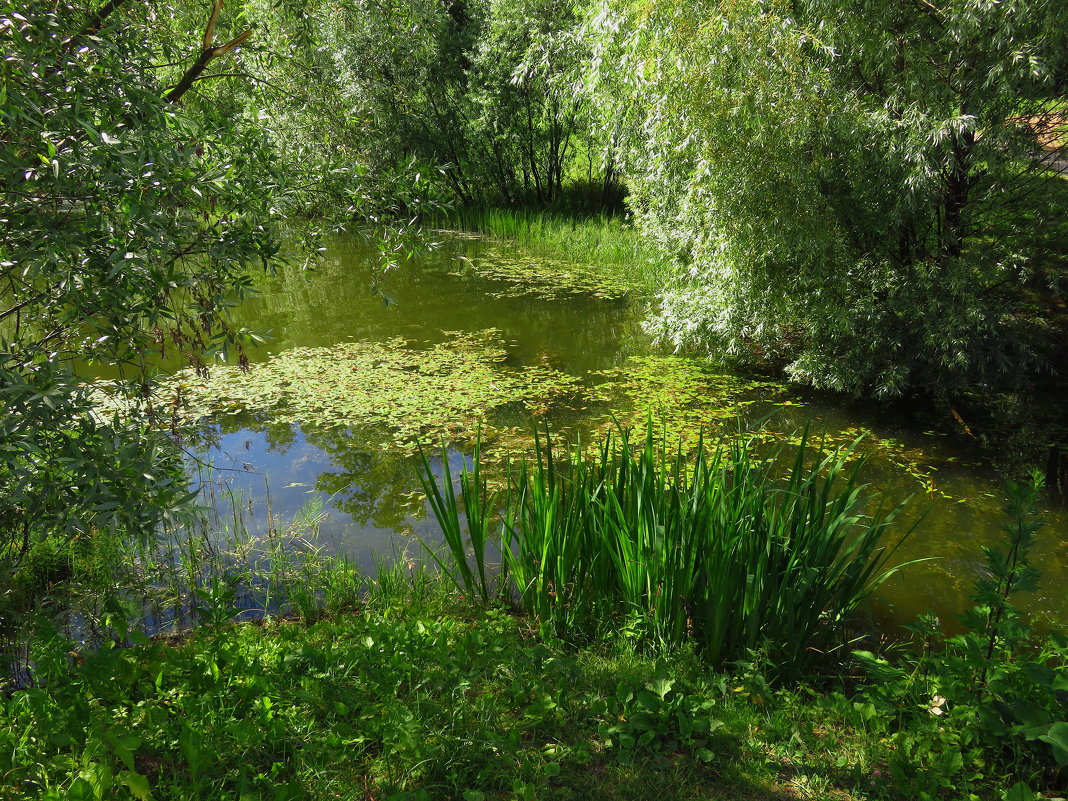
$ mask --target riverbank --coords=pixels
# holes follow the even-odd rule
[[[691,652],[640,648],[625,635],[580,646],[543,640],[528,619],[470,603],[424,572],[386,571],[359,607],[326,610],[316,621],[269,617],[250,625],[215,621],[174,640],[132,636],[133,646],[72,653],[63,639],[38,652],[41,685],[0,701],[0,767],[3,799],[103,798],[174,799],[214,798],[481,799],[823,799],[836,801],[921,798],[1038,799],[1021,784],[1057,781],[1053,773],[1035,775],[1032,763],[1005,761],[1020,754],[1011,738],[1003,738],[1001,754],[969,730],[968,711],[936,696],[922,699],[923,709],[890,710],[855,661],[850,671],[817,687],[772,688],[762,676],[771,654],[757,654],[728,674],[709,674]]]
[[[1038,800],[1063,797],[1068,763],[1068,639],[1058,633],[1035,637],[1013,603],[1041,580],[1027,563],[1040,518],[1036,517],[1037,482],[1011,490],[1003,546],[990,552],[961,634],[949,639],[933,615],[914,621],[911,642],[890,646],[854,616],[855,639],[819,655],[796,681],[782,682],[782,653],[759,642],[717,671],[688,641],[673,646],[601,599],[605,625],[569,630],[534,612],[514,593],[480,599],[447,572],[435,574],[407,553],[369,575],[313,547],[309,531],[289,530],[264,543],[252,539],[225,546],[207,531],[175,539],[190,550],[164,554],[156,563],[174,587],[135,586],[104,604],[81,638],[56,631],[50,614],[31,615],[33,675],[0,698],[0,799],[208,798],[521,799],[825,799],[829,801],[908,799]],[[165,633],[149,638],[126,606],[152,591],[165,593],[152,626]],[[127,560],[151,574],[143,556]]]

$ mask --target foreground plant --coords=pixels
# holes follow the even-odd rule
[[[692,460],[656,447],[651,426],[642,444],[634,447],[627,432],[607,437],[593,454],[578,446],[560,460],[548,439],[532,464],[524,464],[512,478],[504,505],[499,541],[507,587],[547,633],[570,640],[624,627],[651,641],[673,644],[692,640],[712,665],[722,666],[764,645],[773,650],[779,677],[796,678],[838,644],[849,615],[894,571],[886,566],[892,551],[882,541],[899,508],[883,509],[858,480],[863,459],[856,459],[852,447],[828,453],[810,449],[806,436],[786,464],[782,448],[766,460],[754,455],[755,440],[735,439],[708,450],[702,441]],[[473,472],[464,474],[458,503],[447,472],[441,489],[424,463],[424,480],[449,550],[442,562],[459,587],[485,598],[491,594],[484,569],[488,541],[484,483],[477,478],[478,451]],[[461,506],[475,509],[469,543],[464,541]],[[467,545],[472,547],[478,575],[468,566]]]
[[[1068,765],[1068,638],[1056,630],[1038,638],[1012,601],[1017,594],[1038,590],[1038,574],[1027,558],[1042,523],[1036,511],[1044,482],[1037,472],[1026,481],[1010,484],[1005,510],[1007,518],[1002,546],[983,547],[987,572],[977,580],[973,608],[960,617],[966,631],[944,640],[938,620],[929,614],[908,628],[924,643],[921,656],[892,661],[864,651],[856,654],[875,683],[864,690],[876,730],[886,733],[896,748],[891,767],[902,781],[911,776],[918,761],[937,765],[940,770],[910,780],[917,798],[931,798],[943,789],[964,792],[995,776],[1014,787],[1009,797],[1026,801],[1036,797],[1030,788],[1035,785],[1064,790]]]
[[[458,600],[440,579],[396,565],[384,568],[362,607],[309,624],[268,619],[257,625],[210,625],[197,628],[177,643],[130,635],[135,647],[81,649],[73,660],[69,640],[46,636],[38,649],[38,686],[0,697],[0,797],[7,799],[187,799],[220,797],[278,799],[376,798],[396,801],[554,799],[680,798],[731,801],[738,798],[773,799],[823,786],[812,798],[868,800],[864,755],[844,771],[834,761],[855,759],[856,744],[846,729],[832,739],[812,734],[842,717],[808,695],[761,692],[758,676],[714,677],[685,649],[644,656],[625,643],[570,650],[532,638],[521,620]],[[805,771],[796,781],[779,773],[794,766]]]

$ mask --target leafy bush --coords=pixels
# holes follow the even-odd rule
[[[1068,638],[1055,630],[1040,638],[1032,631],[1012,602],[1013,595],[1037,589],[1038,572],[1029,565],[1028,554],[1041,523],[1035,511],[1043,483],[1037,474],[1029,481],[1010,485],[1004,547],[984,547],[988,573],[977,581],[973,608],[961,617],[966,631],[942,641],[938,620],[926,615],[911,627],[924,647],[920,656],[891,661],[863,651],[856,654],[874,682],[862,694],[896,748],[891,767],[901,785],[913,787],[916,798],[936,798],[942,793],[968,792],[985,779],[1019,785],[1014,798],[1032,798],[1026,784],[1063,788],[1068,760]],[[917,764],[932,768],[918,773]]]
[[[152,355],[174,356],[203,367],[205,350],[240,345],[244,335],[226,324],[226,311],[250,284],[249,269],[274,261],[280,247],[272,213],[280,182],[262,134],[179,101],[208,61],[231,52],[249,36],[241,33],[226,46],[212,46],[221,3],[216,4],[203,39],[178,36],[167,21],[182,13],[152,4],[100,3],[91,11],[78,2],[8,4],[0,13],[0,30],[5,56],[0,66],[0,219],[0,506],[0,595],[26,553],[47,540],[126,536],[130,541],[147,541],[191,499],[177,447],[158,432],[101,418],[73,374],[74,365],[104,365],[122,378],[115,387],[131,396],[145,398],[152,384]],[[171,76],[178,82],[169,92],[164,81]]]

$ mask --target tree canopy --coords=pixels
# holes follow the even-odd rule
[[[1034,122],[1055,98],[1065,57],[1063,11],[1058,3],[956,0],[940,3],[811,2],[643,3],[604,0],[591,15],[591,31],[597,44],[592,77],[600,97],[626,122],[626,172],[637,222],[678,258],[680,278],[664,292],[654,329],[673,343],[783,360],[793,376],[825,387],[885,397],[921,389],[941,393],[1010,382],[1040,361],[1038,321],[1017,315],[1018,287],[1032,276],[1043,255],[1030,231],[1030,215],[1046,201]]]
[[[237,29],[227,38],[219,4],[195,21],[195,36],[183,27],[192,18],[162,3],[110,1],[89,12],[79,3],[29,2],[0,12],[5,58],[0,67],[0,218],[0,390],[4,407],[0,428],[0,547],[17,556],[36,537],[64,530],[81,536],[109,527],[147,538],[187,494],[174,450],[154,434],[95,418],[72,370],[75,362],[112,365],[126,391],[144,392],[152,372],[152,354],[174,354],[202,366],[205,351],[227,344],[240,348],[241,333],[229,329],[224,312],[250,282],[249,269],[271,265],[279,250],[273,199],[280,184],[264,136],[253,128],[225,124],[188,94],[210,59],[224,57],[249,37]]]

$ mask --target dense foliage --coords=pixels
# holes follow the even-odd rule
[[[5,57],[0,67],[0,218],[0,397],[0,554],[6,589],[11,569],[36,545],[52,538],[115,536],[149,539],[189,495],[174,447],[158,434],[94,417],[72,373],[75,363],[113,371],[122,390],[142,396],[150,386],[152,354],[176,356],[200,366],[208,349],[241,345],[242,333],[228,328],[224,312],[250,281],[249,269],[270,265],[278,251],[272,202],[278,183],[264,138],[253,129],[229,125],[188,93],[207,61],[224,57],[248,37],[246,33],[223,45],[217,7],[194,23],[205,35],[178,36],[170,26],[187,23],[182,11],[163,4],[111,2],[90,13],[74,2],[7,5],[0,15]]]
[[[843,452],[807,464],[803,447],[780,483],[746,441],[691,464],[646,444],[541,461],[512,480],[501,531],[507,603],[531,619],[491,610],[493,501],[476,464],[457,497],[445,458],[441,487],[426,464],[426,489],[452,552],[439,560],[468,599],[446,598],[425,574],[383,570],[374,589],[344,565],[277,549],[271,566],[202,538],[215,563],[133,549],[157,536],[191,501],[176,443],[162,432],[180,410],[153,406],[154,371],[167,358],[203,372],[214,351],[231,348],[239,365],[221,374],[210,400],[272,410],[285,400],[298,418],[389,424],[410,440],[457,424],[424,402],[448,402],[471,429],[487,407],[546,404],[529,386],[571,392],[578,381],[546,368],[504,372],[505,347],[484,347],[481,360],[443,346],[425,353],[363,344],[278,355],[250,381],[228,310],[250,287],[252,272],[281,262],[281,220],[293,214],[367,226],[389,265],[424,212],[449,204],[559,205],[575,185],[604,205],[623,176],[635,224],[676,268],[650,324],[669,342],[785,364],[791,375],[816,385],[883,397],[1006,387],[1042,365],[1044,330],[1025,290],[1051,291],[1059,255],[1035,228],[1062,206],[1063,176],[1050,173],[1062,136],[1068,28],[1057,0],[924,0],[908,5],[851,0],[600,0],[576,6],[556,0],[251,1],[225,10],[220,2],[8,0],[0,13],[0,643],[39,624],[34,660],[12,660],[26,686],[3,697],[0,715],[0,793],[8,797],[194,797],[213,793],[430,797],[620,796],[589,764],[642,798],[668,787],[698,798],[727,775],[730,797],[753,792],[732,757],[748,748],[759,772],[783,755],[853,797],[1032,797],[1031,787],[1062,789],[1068,758],[1064,638],[1034,639],[1011,602],[1037,583],[1026,557],[1036,529],[1037,483],[1015,489],[1005,551],[992,549],[963,633],[939,645],[940,627],[924,620],[921,656],[863,652],[849,691],[807,703],[767,681],[811,677],[815,650],[837,651],[849,616],[886,574],[881,537],[890,519],[868,501]],[[161,595],[168,579],[177,587],[159,621],[195,618],[203,628],[177,650],[128,628],[136,593]],[[79,649],[50,626],[51,601],[75,580],[91,584],[107,614],[82,616],[98,648]],[[265,608],[354,613],[307,628],[278,622],[232,630],[239,579]],[[108,372],[121,401],[147,407],[144,425],[105,416],[75,375]],[[626,295],[604,279],[539,264],[544,292]],[[384,415],[377,392],[386,372],[407,394]],[[313,378],[318,399],[301,407],[283,385]],[[827,731],[845,720],[852,728],[829,765]],[[514,285],[508,264],[468,269]],[[742,677],[711,680],[696,657]],[[309,373],[309,357],[347,366]],[[752,746],[759,726],[781,734]],[[289,606],[271,593],[289,579]],[[217,389],[244,376],[240,394]],[[131,581],[111,586],[124,562]],[[871,789],[886,767],[893,784]]]
[[[277,21],[272,49],[260,57],[260,70],[272,76],[270,85],[258,84],[258,101],[266,111],[266,122],[288,142],[279,154],[295,168],[324,174],[331,192],[342,192],[354,173],[375,185],[402,184],[393,188],[394,201],[414,210],[435,192],[426,182],[429,176],[448,198],[461,203],[551,203],[559,198],[567,180],[585,171],[585,178],[610,192],[615,179],[610,159],[590,121],[589,103],[578,89],[578,67],[586,53],[576,13],[570,4],[551,0],[477,0],[450,2],[396,1],[385,3],[307,3],[306,15]],[[416,182],[419,191],[402,191]]]
[[[1002,799],[1038,801],[1033,788],[1055,791],[1062,786],[1049,753],[1063,738],[1065,705],[1052,693],[1012,696],[1013,689],[1065,685],[1064,642],[1035,650],[1028,639],[1004,642],[992,658],[958,638],[945,662],[932,650],[884,659],[864,654],[868,672],[826,692],[771,687],[763,671],[775,667],[774,652],[754,653],[727,674],[712,674],[685,649],[640,648],[627,630],[578,648],[532,635],[527,621],[458,597],[424,571],[382,567],[373,586],[337,562],[312,582],[322,591],[325,607],[305,606],[318,621],[268,620],[234,627],[235,592],[222,580],[198,593],[200,628],[181,641],[149,640],[134,632],[130,646],[71,652],[69,640],[48,636],[37,654],[39,686],[0,699],[0,760],[5,798],[209,798],[222,793],[261,798],[369,797],[399,799],[626,798],[763,799]],[[1006,732],[999,715],[1012,708],[1062,718],[1033,737],[1023,726]],[[1006,696],[1007,704],[977,704],[966,694],[985,665],[986,692]],[[288,588],[295,594],[309,590],[309,574],[302,574]]]
[[[1063,11],[1057,2],[990,2],[979,0],[902,4],[855,2],[628,3],[605,0],[591,18],[596,51],[594,75],[604,104],[612,106],[625,134],[625,167],[636,220],[679,261],[679,279],[665,291],[653,327],[671,342],[783,361],[793,376],[821,386],[885,397],[916,390],[948,394],[961,388],[1006,385],[1039,360],[1038,321],[1021,314],[1019,288],[1041,270],[1049,248],[1034,237],[1033,221],[1049,215],[1050,179],[1036,160],[1044,114],[1059,91],[1065,53]]]

